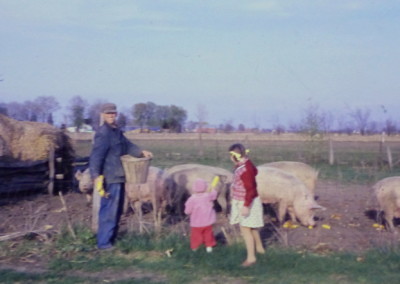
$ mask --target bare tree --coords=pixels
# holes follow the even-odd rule
[[[387,119],[385,122],[385,124],[383,130],[386,134],[390,136],[391,135],[395,134],[397,131],[397,127],[395,122],[391,119]]]
[[[198,155],[201,157],[203,157],[204,153],[204,147],[202,137],[203,128],[206,124],[207,112],[206,107],[202,104],[198,104],[197,106],[197,110],[196,115],[198,122],[198,138],[199,146]]]
[[[367,130],[368,125],[371,113],[372,112],[368,109],[364,109],[358,108],[348,114],[350,115],[349,116],[354,119],[355,124],[357,128],[361,135],[365,135]]]
[[[8,115],[13,118],[19,120],[44,122],[53,123],[53,113],[61,107],[54,97],[50,96],[42,96],[32,100],[34,101],[29,100],[22,102],[24,103],[14,102],[5,105],[7,110]]]
[[[7,104],[8,115],[12,118],[17,119],[15,120],[27,121],[31,120],[31,119],[33,115],[32,109],[33,110],[32,102],[30,101],[26,101],[22,103],[16,102],[11,102]]]
[[[34,111],[37,117],[37,121],[44,122],[48,122],[51,114],[52,117],[53,112],[54,112],[61,108],[57,100],[52,96],[41,96],[37,98],[32,102],[34,110]]]
[[[365,134],[374,134],[380,132],[379,129],[382,129],[377,121],[370,121],[367,126],[365,132]]]
[[[206,122],[208,114],[206,107],[202,104],[198,104],[197,106],[196,117],[198,121],[198,126],[200,134],[201,133],[203,128],[207,125],[207,122]]]
[[[322,147],[323,137],[325,133],[324,124],[325,126],[325,118],[324,114],[320,110],[318,105],[310,103],[306,109],[305,109],[303,118],[302,118],[299,126],[300,132],[307,136],[308,138],[306,142],[307,149],[306,153],[306,159],[310,162],[318,162],[320,159],[320,155],[322,152]]]
[[[273,124],[272,129],[273,127],[273,133],[278,134],[278,135],[285,132],[285,127],[280,121],[279,117],[277,117],[273,119]],[[294,133],[295,131],[296,133],[296,129],[292,129]]]
[[[308,135],[312,137],[316,135],[322,135],[324,132],[325,118],[321,111],[320,110],[318,105],[316,104],[309,104],[307,108],[305,109],[303,118],[301,120],[299,128],[301,132]]]
[[[349,121],[347,117],[345,116],[338,116],[337,125],[337,126],[339,133],[345,133],[349,135],[352,134],[355,127],[354,128],[354,123],[353,121]]]
[[[331,132],[333,130],[333,126],[335,119],[333,115],[330,111],[326,111],[321,113],[322,119],[321,123],[323,124],[321,125],[324,132],[327,133]]]

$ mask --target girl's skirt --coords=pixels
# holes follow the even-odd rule
[[[263,208],[262,203],[259,197],[256,197],[249,208],[251,213],[246,217],[242,216],[241,211],[245,201],[232,200],[230,217],[230,224],[239,224],[244,227],[259,228],[264,226],[263,213]]]

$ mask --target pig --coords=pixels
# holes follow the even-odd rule
[[[325,208],[319,205],[315,200],[307,187],[297,178],[293,175],[280,169],[272,167],[258,166],[258,175],[256,176],[257,190],[261,200],[265,204],[278,204],[278,220],[282,225],[287,212],[294,223],[298,219],[303,226],[315,226],[314,215],[314,211],[318,209],[326,210]]]
[[[135,184],[125,183],[125,189],[126,203],[125,208],[127,208],[127,205],[134,209],[141,219],[142,213],[141,207],[142,203],[149,202],[152,204],[155,224],[157,225],[161,224],[162,215],[165,211],[167,205],[168,197],[164,187],[165,183],[166,173],[161,169],[157,167],[150,166],[148,171],[147,182],[143,184]]]
[[[315,188],[318,177],[319,172],[312,167],[306,164],[301,162],[291,161],[279,161],[277,162],[273,162],[260,165],[261,166],[271,167],[278,168],[287,172],[293,175],[303,182],[310,191],[313,196],[315,193]]]
[[[219,182],[216,187],[218,193],[217,202],[225,214],[227,213],[228,201],[228,193],[230,185],[232,181],[233,174],[227,170],[222,168],[198,164],[183,164],[181,165],[174,166],[166,170],[167,174],[166,185],[170,193],[170,201],[172,204],[177,206],[177,213],[183,215],[183,204],[192,193],[192,189],[193,183],[197,178],[201,178],[207,181],[210,185],[216,175],[219,177]]]
[[[141,205],[145,202],[151,202],[153,207],[154,219],[156,225],[160,225],[162,216],[165,210],[167,202],[167,197],[164,187],[164,183],[165,175],[164,171],[156,167],[150,166],[148,171],[147,182],[143,184],[133,184],[125,183],[125,198],[124,211],[126,211],[128,207],[132,207],[141,219],[142,215]],[[94,185],[90,175],[89,168],[84,171],[78,170],[75,175],[76,178],[79,182],[79,188],[81,192],[86,193],[89,204],[92,199],[93,189]],[[93,214],[97,216],[98,212],[93,210]],[[98,206],[93,206],[94,210],[98,210]],[[100,200],[96,201],[100,203]]]
[[[93,186],[94,186],[93,181],[91,178],[89,168],[88,168],[83,171],[79,170],[75,172],[75,177],[78,182],[78,187],[80,191],[81,192],[85,194],[86,194],[87,203],[90,204],[92,200]]]
[[[225,169],[218,167],[211,166],[200,164],[181,164],[170,167],[166,170],[169,174],[185,169],[195,168],[208,169],[219,175],[225,176],[227,177],[226,182],[231,184],[233,176],[232,172],[229,171]]]
[[[400,176],[394,176],[385,178],[379,181],[373,186],[375,197],[376,197],[381,211],[383,211],[384,220],[386,224],[386,229],[393,233],[397,233],[394,226],[393,218],[400,218]]]

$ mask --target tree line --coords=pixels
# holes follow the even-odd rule
[[[181,132],[187,119],[187,111],[181,107],[174,105],[158,105],[152,102],[140,103],[132,105],[128,111],[120,111],[118,117],[118,123],[121,127],[136,126],[143,130],[148,128],[163,129],[173,132]],[[56,99],[52,96],[40,96],[40,97],[22,102],[0,103],[0,113],[17,120],[26,121],[44,122],[54,125],[54,113],[60,109],[60,105]],[[107,101],[99,100],[91,104],[80,96],[75,96],[71,98],[67,107],[67,111],[62,120],[63,125],[76,127],[78,132],[85,124],[92,126],[96,130],[100,123],[100,115],[101,106]]]
[[[351,134],[355,133],[364,135],[385,132],[388,136],[400,132],[395,121],[390,118],[380,122],[371,120],[371,110],[359,108],[348,110],[347,114],[335,118],[329,111],[322,110],[318,105],[310,103],[304,110],[300,120],[294,123],[287,125],[277,122],[269,129],[261,129],[257,126],[249,129],[241,122],[236,128],[230,120],[213,128],[220,132],[246,131],[261,132],[266,131],[278,134],[286,132],[304,133],[311,136],[332,132]],[[198,121],[187,121],[188,115],[186,110],[176,105],[158,105],[152,102],[134,104],[126,109],[120,109],[117,122],[120,126],[125,128],[136,127],[143,131],[147,129],[164,130],[171,132],[181,132],[185,130],[208,129],[206,106],[199,105],[196,115]],[[54,117],[55,113],[61,109],[59,102],[52,96],[40,96],[32,100],[21,102],[0,103],[0,113],[21,121],[34,121],[55,124]],[[79,131],[85,123],[96,129],[100,123],[100,108],[106,101],[98,100],[93,103],[89,103],[80,96],[74,96],[69,101],[66,112],[61,120],[65,126],[73,126]]]

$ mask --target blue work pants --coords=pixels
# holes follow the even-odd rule
[[[115,238],[117,234],[118,229],[118,225],[122,212],[123,208],[124,190],[124,183],[113,183],[106,185],[106,192],[110,194],[107,198],[102,197],[100,203],[97,238],[97,245],[99,249],[106,249],[112,247]]]

